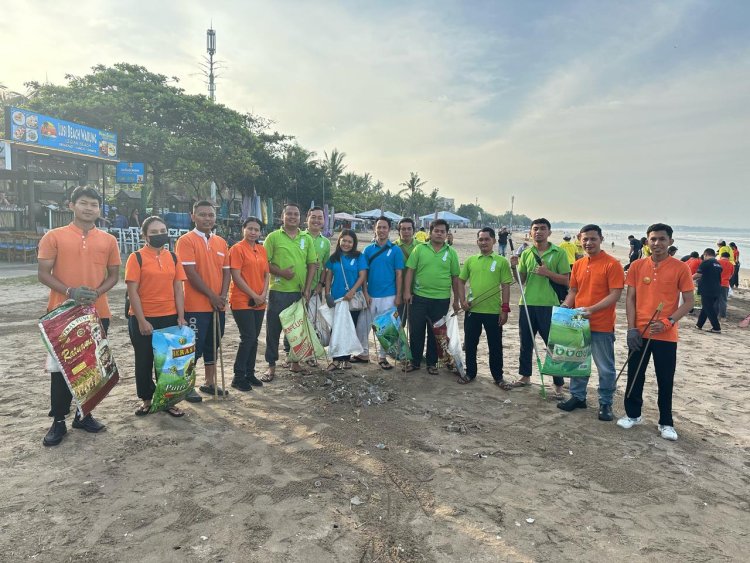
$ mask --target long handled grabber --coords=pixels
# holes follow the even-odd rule
[[[225,376],[223,360],[223,350],[218,328],[218,310],[214,309],[213,314],[213,335],[215,347],[214,350],[214,359],[218,354],[220,366],[222,389],[222,397],[226,399],[226,393]],[[214,398],[218,399],[218,386],[216,380],[214,382]],[[215,375],[213,379],[216,379]]]
[[[639,377],[640,371],[644,361],[647,356],[647,352],[651,342],[651,336],[646,341],[645,345],[642,351],[642,355],[638,365],[634,376],[628,389],[625,397],[629,399],[636,381]],[[644,369],[644,378],[645,376],[645,367]]]
[[[408,325],[409,325],[409,311],[410,303],[405,301],[404,306],[404,314],[401,319],[403,326],[404,332],[406,336],[407,342],[410,343],[410,333]],[[406,372],[409,362],[409,360],[405,357],[401,363],[402,371]]]
[[[519,284],[520,290],[528,325],[539,372],[542,386],[540,392],[541,398],[547,399],[546,388],[544,381],[542,369],[542,365],[538,351],[535,336],[533,330],[531,321],[525,296],[525,289],[519,273],[516,268],[515,272],[516,278]]]
[[[663,309],[663,302],[660,302],[652,316],[639,335],[643,338],[651,323]],[[635,351],[629,351],[626,361],[618,373],[614,383],[616,384],[629,362]]]
[[[487,300],[488,299],[494,297],[494,295],[500,291],[499,287],[492,287],[482,293],[472,300],[472,307]],[[458,311],[455,311],[449,316],[454,317],[460,312],[465,310],[461,307]]]

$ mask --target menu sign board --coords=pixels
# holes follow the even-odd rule
[[[110,160],[118,161],[117,137],[115,133],[105,131],[39,114],[30,110],[8,107],[6,111],[5,119],[8,139],[19,144],[54,149],[80,155]]]

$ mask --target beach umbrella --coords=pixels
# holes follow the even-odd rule
[[[247,195],[243,195],[241,207],[241,220],[244,221],[250,214],[251,202],[251,198]]]
[[[252,216],[257,217],[255,218],[260,218],[261,214],[261,198],[254,192],[251,211]]]

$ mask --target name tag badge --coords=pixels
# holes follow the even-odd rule
[[[493,272],[495,272],[496,268],[496,261],[493,261],[491,265],[490,271]]]

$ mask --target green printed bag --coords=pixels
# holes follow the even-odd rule
[[[162,329],[154,330],[152,336],[152,345],[154,353],[154,363],[157,376],[156,386],[149,413],[167,410],[185,398],[194,389],[196,376],[195,369],[195,335],[192,329],[186,326],[175,326]]]
[[[299,362],[311,358],[326,358],[326,353],[318,338],[317,334],[307,314],[304,301],[300,299],[282,311],[279,315],[284,334],[289,342],[290,348],[288,359],[292,362]]]
[[[591,375],[591,333],[588,319],[584,318],[578,310],[553,306],[551,327],[548,340],[547,353],[542,370],[542,374],[567,377],[586,377]]]
[[[374,318],[372,322],[372,326],[375,332],[378,341],[385,351],[387,355],[398,361],[411,361],[412,357],[407,338],[401,323],[396,307],[393,307]]]

